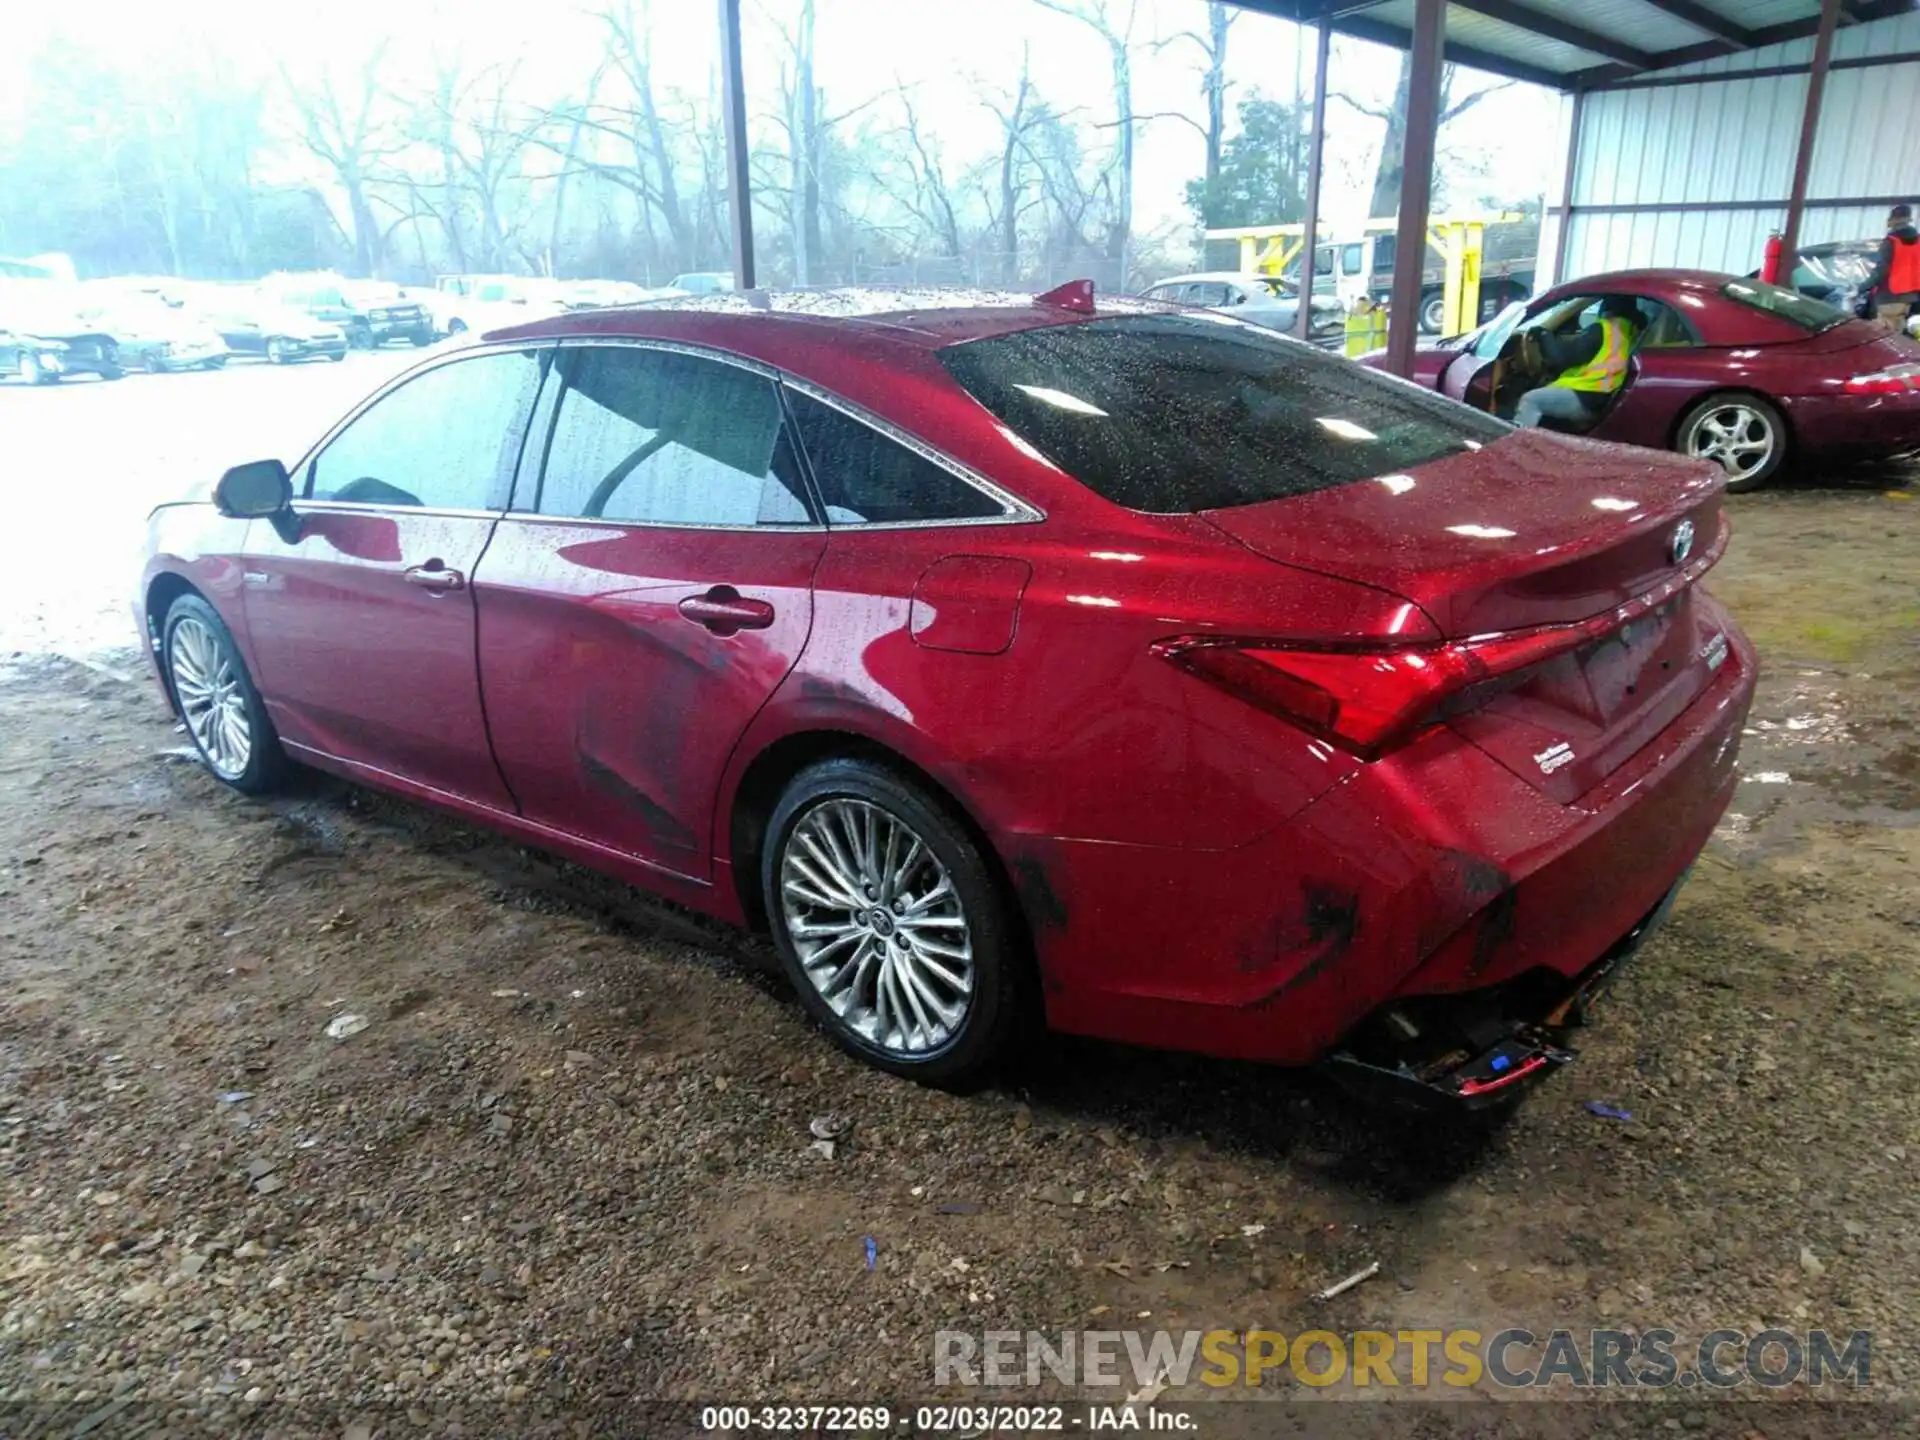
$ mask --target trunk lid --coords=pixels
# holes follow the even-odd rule
[[[1729,652],[1717,610],[1696,600],[1689,580],[1723,540],[1720,471],[1679,457],[1522,430],[1486,448],[1392,475],[1268,504],[1204,512],[1205,520],[1267,558],[1389,591],[1419,606],[1449,640],[1583,622],[1621,610],[1622,622],[1595,624],[1595,638],[1574,650],[1454,696],[1441,709],[1445,723],[1521,779],[1560,803],[1571,803],[1603,780],[1663,730],[1708,686]]]
[[[1603,444],[1539,431],[1516,431],[1493,444],[1412,469],[1277,501],[1200,512],[1206,521],[1258,554],[1282,563],[1387,590],[1418,605],[1449,639],[1583,620],[1651,590],[1677,570],[1673,546],[1682,521],[1692,521],[1690,555],[1703,554],[1719,533],[1722,473],[1711,465],[1655,451]]]
[[[1897,332],[1884,322],[1854,319],[1815,334],[1799,337],[1788,342],[1798,351],[1808,354],[1838,354],[1844,351],[1862,351],[1860,370],[1872,370],[1888,365],[1920,361],[1920,345],[1907,336]]]

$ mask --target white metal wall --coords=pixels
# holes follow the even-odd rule
[[[1783,201],[1789,193],[1808,76],[1739,76],[1756,69],[1810,63],[1814,42],[1803,40],[1681,66],[1660,76],[1696,76],[1709,83],[1594,92],[1583,100],[1566,275],[1645,266],[1683,267],[1745,272],[1759,267],[1767,235],[1785,224],[1781,204],[1652,214],[1580,213],[1587,206]],[[1809,183],[1809,199],[1920,193],[1920,60],[1830,72]],[[1835,37],[1835,59],[1920,52],[1920,13],[1842,29]],[[1879,237],[1885,213],[1877,208],[1808,206],[1801,242]]]

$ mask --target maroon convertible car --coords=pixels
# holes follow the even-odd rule
[[[247,792],[269,787],[289,758],[437,804],[725,919],[768,927],[806,1009],[846,1048],[894,1072],[949,1084],[976,1077],[1035,1017],[1067,1031],[1291,1064],[1330,1061],[1347,1077],[1443,1106],[1502,1101],[1567,1059],[1563,1033],[1661,915],[1727,803],[1755,671],[1752,650],[1698,583],[1728,542],[1715,468],[1512,427],[1230,317],[1094,298],[1083,284],[1044,296],[763,293],[554,318],[423,363],[352,412],[291,471],[270,460],[229,470],[211,501],[154,512],[136,616],[170,698],[213,774]]]
[[[1562,285],[1524,306],[1516,304],[1476,332],[1417,352],[1415,379],[1483,410],[1510,417],[1522,393],[1549,380],[1528,340],[1540,331],[1570,332],[1588,323],[1609,296],[1630,299],[1643,316],[1626,385],[1585,433],[1599,438],[1670,450],[1715,461],[1726,471],[1731,491],[1755,490],[1771,479],[1792,452],[1807,460],[1871,460],[1920,451],[1920,345],[1879,321],[1859,321],[1827,303],[1752,279],[1689,271],[1634,271],[1590,276]]]

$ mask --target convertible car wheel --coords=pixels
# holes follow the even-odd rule
[[[1784,461],[1787,447],[1784,422],[1776,408],[1755,396],[1742,394],[1713,395],[1695,406],[1681,422],[1678,446],[1685,454],[1717,462],[1728,475],[1728,490],[1734,493],[1759,489],[1771,479]]]
[[[244,792],[257,793],[271,789],[283,773],[284,756],[261,701],[227,629],[211,606],[197,596],[182,596],[166,615],[164,652],[166,671],[180,714],[197,751],[216,778]]]
[[[978,846],[945,808],[883,767],[861,760],[839,759],[820,763],[797,776],[773,814],[762,869],[767,914],[787,972],[806,1009],[851,1053],[888,1071],[930,1083],[957,1086],[979,1079],[1007,1047],[1020,1016],[1020,951],[1010,912]]]

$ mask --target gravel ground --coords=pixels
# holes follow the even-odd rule
[[[1864,482],[1738,498],[1735,548],[1714,580],[1767,657],[1737,800],[1665,929],[1620,984],[1573,1065],[1492,1136],[1426,1135],[1354,1108],[1310,1076],[1058,1040],[986,1092],[954,1098],[883,1078],[832,1051],[766,973],[765,948],[575,869],[397,801],[317,778],[266,804],[231,795],[195,766],[135,657],[97,648],[119,599],[79,588],[54,606],[0,589],[15,653],[0,674],[0,1400],[52,1405],[66,1434],[101,1416],[320,1416],[320,1433],[440,1433],[450,1404],[492,1417],[467,1433],[517,1433],[582,1401],[902,1401],[929,1397],[935,1329],[1573,1327],[1872,1330],[1872,1398],[1826,1412],[1803,1390],[1609,1404],[1206,1405],[1199,1434],[1913,1434],[1920,1144],[1920,746],[1912,703],[1920,682],[1920,507]],[[67,469],[134,476],[102,522],[115,545],[138,533],[126,509],[215,455],[223,406],[324,381],[278,422],[317,430],[349,371],[362,389],[404,356],[318,371],[152,378],[55,395],[60,414],[1,431],[0,463],[117,406],[160,405],[178,417],[144,470],[112,448],[141,441],[138,423],[95,424]],[[853,1126],[831,1160],[811,1149],[810,1119],[832,1113]],[[1376,1259],[1382,1275],[1317,1307],[1308,1292]],[[4,422],[43,396],[4,394]],[[336,1041],[326,1027],[349,1014],[366,1026]]]

